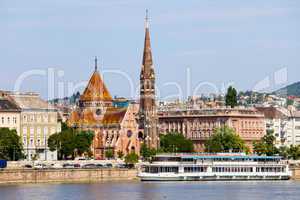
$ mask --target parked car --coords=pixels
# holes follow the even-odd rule
[[[96,168],[104,168],[105,166],[104,165],[99,163],[100,164],[96,164]]]
[[[86,164],[82,166],[82,168],[87,169],[94,169],[98,167],[94,164]]]
[[[63,164],[63,168],[67,169],[71,169],[75,168],[74,165],[75,164],[65,163]]]
[[[112,168],[114,166],[110,163],[106,163],[104,166],[107,168]]]
[[[80,168],[82,166],[80,164],[76,163],[74,164],[74,168]]]
[[[53,165],[52,163],[50,167],[54,169],[58,169],[63,167],[60,165],[61,164],[55,163]]]
[[[119,168],[127,168],[127,165],[125,164],[118,164],[114,167]]]
[[[41,163],[37,163],[39,164],[34,165],[34,169],[44,169],[48,168],[46,164]]]
[[[28,164],[26,164],[22,167],[30,169],[33,168],[32,165]]]

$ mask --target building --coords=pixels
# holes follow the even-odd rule
[[[2,96],[1,94],[0,99],[0,128],[8,128],[11,130],[16,130],[17,134],[20,135],[20,118],[21,110],[15,102],[8,97],[4,95]]]
[[[138,104],[128,103],[119,99],[113,100],[107,88],[102,79],[97,67],[97,59],[95,59],[95,69],[83,93],[80,97],[79,103],[75,110],[71,114],[67,122],[69,126],[81,130],[92,130],[95,134],[91,149],[96,159],[101,159],[105,158],[105,152],[109,150],[113,150],[115,157],[119,151],[125,154],[132,152],[139,153],[140,145],[140,141],[138,137],[138,124],[136,120],[136,116],[138,112]]]
[[[244,108],[222,108],[202,109],[162,109],[158,112],[160,132],[165,133],[178,132],[183,134],[187,138],[192,140],[196,151],[203,151],[205,142],[213,133],[215,128],[219,128],[225,126],[225,125],[234,129],[246,143],[252,149],[252,142],[260,140],[264,136],[266,131],[264,115],[260,113],[254,109]]]
[[[300,111],[291,111],[291,114],[289,119],[290,123],[288,129],[286,144],[287,146],[294,145],[300,145]]]
[[[21,109],[20,120],[20,134],[19,134],[22,139],[25,154],[28,160],[33,160],[31,159],[40,160],[57,160],[57,151],[51,152],[47,145],[47,141],[50,135],[61,131],[61,125],[57,118],[57,110],[53,108],[50,104],[40,98],[38,94],[32,93],[10,93],[9,95],[20,108]]]
[[[266,119],[266,130],[272,133],[276,139],[275,138],[275,143],[276,147],[295,145],[300,145],[300,111],[290,110],[283,107],[278,107],[270,106],[268,107],[257,107],[256,109],[263,113]]]
[[[146,144],[149,148],[153,148],[157,149],[159,145],[158,124],[157,110],[156,106],[155,97],[155,78],[154,67],[152,57],[152,53],[150,41],[150,34],[149,27],[148,16],[146,16],[145,36],[143,57],[141,70],[140,77],[140,94],[139,121],[140,137],[143,137]]]

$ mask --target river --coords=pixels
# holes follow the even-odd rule
[[[0,199],[3,200],[97,200],[181,200],[197,200],[201,199],[206,200],[276,200],[300,200],[300,182],[290,181],[272,182],[107,182],[91,184],[37,184],[15,185],[0,185]]]

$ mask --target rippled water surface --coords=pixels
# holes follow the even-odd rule
[[[16,185],[0,186],[0,200],[15,200],[19,199],[30,200],[92,200],[96,199],[101,200],[155,200],[196,200],[200,199],[211,200],[219,200],[223,199],[234,200],[266,200],[264,199],[273,200],[300,200],[300,182],[286,181],[282,182],[109,182],[93,184],[43,184],[21,185]]]

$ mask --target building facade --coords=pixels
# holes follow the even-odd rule
[[[140,145],[140,141],[138,137],[138,124],[136,118],[138,111],[138,105],[130,103],[123,102],[119,99],[113,100],[107,88],[102,79],[97,67],[97,60],[95,60],[95,69],[83,93],[80,97],[79,103],[75,110],[71,114],[67,122],[69,126],[81,130],[90,130],[94,132],[94,140],[91,149],[95,159],[104,159],[106,151],[113,150],[115,157],[119,151],[126,155],[131,152],[139,153]]]
[[[11,130],[16,130],[17,134],[20,135],[20,120],[21,110],[15,102],[8,97],[3,95],[4,96],[0,96],[0,128],[8,128]]]
[[[257,107],[258,110],[263,113],[266,119],[266,128],[269,132],[273,133],[273,135],[275,138],[275,143],[276,147],[295,145],[300,145],[300,111],[290,110],[283,107],[273,106],[269,106],[267,107]]]
[[[154,67],[152,57],[152,53],[150,41],[150,34],[149,27],[148,16],[146,16],[145,37],[144,44],[144,48],[141,72],[140,75],[140,100],[139,105],[140,103],[139,114],[139,122],[140,136],[144,138],[144,141],[149,148],[157,149],[159,145],[158,124],[157,110],[156,106],[155,95],[155,78]]]
[[[23,142],[24,152],[26,156],[27,160],[57,160],[57,151],[50,151],[47,144],[47,141],[50,135],[61,131],[61,125],[57,118],[57,110],[53,108],[50,104],[40,98],[38,94],[32,93],[11,93],[9,95],[20,108],[21,109],[20,120],[20,136]]]
[[[260,140],[264,136],[266,131],[264,115],[260,113],[254,109],[238,108],[213,108],[211,109],[186,109],[182,110],[178,109],[165,110],[163,109],[158,112],[160,132],[163,133],[169,133],[176,132],[181,133],[187,138],[192,140],[194,144],[195,150],[200,152],[204,150],[204,146],[205,142],[209,137],[213,135],[214,129],[226,126],[233,128],[240,136],[252,150],[252,142]]]

